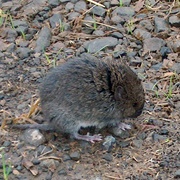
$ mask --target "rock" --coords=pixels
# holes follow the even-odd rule
[[[137,29],[134,30],[134,34],[137,39],[141,39],[141,40],[149,38],[151,38],[151,33],[148,32],[148,31],[137,28]]]
[[[90,53],[94,53],[98,52],[104,48],[108,47],[112,47],[116,46],[118,42],[116,38],[110,37],[104,37],[100,39],[97,39],[85,42],[84,45],[85,49]]]
[[[141,148],[143,143],[143,140],[139,139],[140,140],[136,139],[135,140],[134,139],[132,143],[133,145],[134,146],[138,148]]]
[[[158,63],[153,65],[152,64],[151,68],[157,71],[161,69],[162,67],[162,63]]]
[[[156,133],[153,133],[152,138],[154,142],[157,142],[164,141],[168,138],[167,137],[160,135]]]
[[[103,8],[99,6],[95,6],[91,11],[91,13],[93,13],[95,15],[99,16],[104,17],[106,10]]]
[[[40,164],[40,160],[38,158],[34,158],[32,161],[33,164],[36,165]]]
[[[42,161],[41,162],[39,166],[41,166],[41,167],[49,169],[50,167],[51,171],[55,171],[56,169],[59,165],[60,164],[59,161],[52,159],[46,159]]]
[[[81,160],[80,159],[81,157],[79,152],[72,152],[70,155],[71,159],[75,161]]]
[[[108,153],[102,156],[104,157],[101,157],[107,161],[111,162],[113,160],[113,156],[109,153]]]
[[[56,7],[60,5],[60,1],[58,0],[48,0],[49,5],[53,7]]]
[[[169,22],[172,26],[179,27],[180,27],[180,18],[176,15],[171,16],[169,18]]]
[[[178,74],[180,74],[180,63],[174,63],[174,64],[171,68],[172,70]]]
[[[86,2],[85,1],[81,1],[81,0],[77,2],[74,7],[74,10],[78,12],[82,12],[86,11],[87,7],[86,6]]]
[[[64,162],[70,160],[71,158],[68,154],[64,154],[62,158]]]
[[[121,0],[122,4],[122,6],[129,6],[131,2],[131,0]],[[112,0],[110,1],[112,6],[119,5],[120,5],[120,2],[117,0]]]
[[[128,141],[121,141],[121,143],[120,141],[118,145],[122,148],[128,147],[130,144]]]
[[[29,48],[25,48],[21,47],[16,50],[16,51],[20,59],[24,59],[28,57],[29,57],[29,56],[31,52],[31,50]]]
[[[13,44],[15,40],[18,35],[18,34],[15,29],[6,28],[8,29],[5,30],[7,40],[6,38],[7,43],[8,42],[13,42]]]
[[[99,36],[103,36],[104,34],[105,33],[101,30],[96,30],[92,33],[95,35]]]
[[[38,38],[36,42],[36,46],[35,50],[36,52],[40,52],[46,49],[50,44],[51,36],[51,32],[49,28],[48,27],[44,27],[40,32],[38,36]]]
[[[153,29],[153,24],[152,26],[151,21],[147,20],[142,20],[142,22],[141,20],[139,24],[143,27],[149,31],[152,31]]]
[[[168,54],[172,52],[170,48],[168,47],[163,46],[160,51],[161,54],[163,59],[166,58],[167,58]]]
[[[80,16],[80,13],[76,12],[71,12],[68,17],[69,22],[70,21]]]
[[[65,175],[66,177],[67,173],[65,169],[62,169],[58,171],[58,175]]]
[[[156,1],[154,0],[145,0],[145,4],[151,6],[149,7],[153,7],[156,3]]]
[[[74,4],[70,2],[68,2],[65,7],[66,11],[69,12],[74,8]]]
[[[180,169],[178,169],[174,174],[174,178],[180,178]]]
[[[155,30],[157,33],[169,30],[168,25],[166,21],[165,19],[164,21],[164,18],[155,17],[154,21],[155,25]]]
[[[4,147],[8,147],[11,146],[11,141],[3,141],[5,142],[1,145]]]
[[[144,40],[143,43],[144,47],[143,47],[145,52],[151,51],[150,52],[154,51],[158,51],[162,48],[161,47],[165,45],[165,41],[163,39],[157,38],[148,38]]]
[[[50,18],[49,19],[51,27],[54,28],[60,25],[61,25],[62,21],[62,16],[59,12],[58,14],[55,14]]]
[[[38,146],[44,143],[45,142],[45,138],[44,137],[40,132],[38,129],[26,129],[23,134],[23,140],[27,143],[34,146]]]
[[[168,41],[167,43],[168,47],[170,47],[173,51],[178,53],[179,51],[180,53],[180,40],[179,39],[175,39],[172,41]]]
[[[106,136],[103,143],[103,147],[106,148],[104,149],[109,151],[113,146],[113,145],[116,141],[116,139],[112,136]]]
[[[113,32],[111,35],[111,36],[119,39],[123,38],[123,34],[118,32]]]
[[[166,129],[161,129],[159,132],[160,135],[168,135],[169,133],[170,132]]]
[[[112,13],[112,15],[116,14],[120,16],[125,16],[132,17],[135,13],[134,9],[130,7],[117,7]]]

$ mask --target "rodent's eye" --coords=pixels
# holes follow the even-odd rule
[[[134,103],[133,106],[134,108],[137,107],[138,103]]]

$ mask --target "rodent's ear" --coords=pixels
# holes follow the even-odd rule
[[[116,101],[120,101],[123,97],[125,95],[125,91],[123,87],[122,86],[118,86],[115,91],[114,96],[114,97]]]

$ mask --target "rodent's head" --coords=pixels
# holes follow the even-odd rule
[[[145,97],[143,88],[140,80],[137,76],[130,68],[130,67],[125,64],[121,64],[119,67],[118,75],[117,73],[116,76],[118,79],[118,81],[115,87],[114,88],[114,98],[116,102],[117,108],[121,110],[122,116],[123,118],[132,117],[136,117],[140,115],[144,106],[145,101]]]

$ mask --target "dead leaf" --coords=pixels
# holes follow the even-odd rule
[[[38,170],[34,168],[31,168],[30,171],[34,176],[38,175]]]
[[[135,6],[135,8],[134,8],[136,12],[139,12],[141,8],[142,9],[144,5],[144,0],[139,0]]]
[[[22,164],[25,168],[29,170],[32,166],[33,168],[33,163],[30,161],[26,159],[25,158],[22,162]]]

